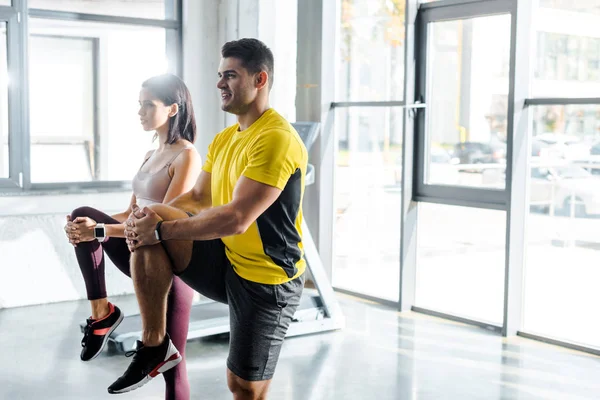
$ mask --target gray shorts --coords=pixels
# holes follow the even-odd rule
[[[283,341],[295,311],[299,304],[304,283],[304,275],[284,284],[274,285],[263,284],[249,281],[239,276],[234,270],[225,253],[225,246],[220,239],[204,241],[195,241],[190,265],[178,276],[186,283],[201,294],[216,301],[229,305],[230,325],[230,344],[227,366],[234,374],[247,381],[270,380],[273,376]]]

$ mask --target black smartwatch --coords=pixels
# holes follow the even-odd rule
[[[94,228],[94,238],[98,240],[99,242],[103,242],[106,238],[106,233],[105,224],[101,223],[97,223],[95,227]]]
[[[162,239],[160,231],[161,226],[164,221],[162,221],[162,220],[158,222],[155,228],[154,234],[155,232],[155,237],[158,241],[162,241]]]

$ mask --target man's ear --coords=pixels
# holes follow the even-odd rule
[[[169,117],[172,117],[178,114],[179,108],[178,104],[175,103],[170,106],[169,115],[168,113]]]
[[[262,71],[255,75],[255,84],[257,89],[261,89],[268,86],[268,75],[266,71]]]

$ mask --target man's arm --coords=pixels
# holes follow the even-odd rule
[[[171,206],[191,213],[195,215],[206,209],[210,208],[212,206],[211,183],[211,173],[202,170],[193,188],[189,191],[177,197],[168,203],[167,204]]]
[[[163,240],[209,240],[244,233],[253,222],[278,198],[282,191],[278,188],[267,185],[242,176],[238,181],[234,190],[232,201],[225,205],[211,208],[191,218],[169,221],[165,221],[161,226],[161,235]]]

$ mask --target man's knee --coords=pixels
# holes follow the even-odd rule
[[[154,212],[164,220],[172,220],[184,218],[188,217],[188,214],[181,210],[177,208],[164,204],[159,203],[155,203],[150,205],[146,207]]]
[[[245,400],[249,399],[254,400],[260,400],[265,398],[266,390],[270,381],[247,381],[235,375],[229,368],[227,371],[227,376],[228,386],[233,395],[235,400]]]
[[[228,385],[229,389],[234,396],[234,400],[256,400],[260,399],[260,391],[255,387],[249,385],[245,385],[235,380],[229,380]]]

